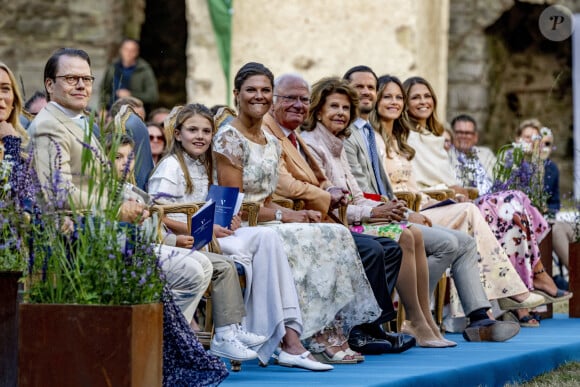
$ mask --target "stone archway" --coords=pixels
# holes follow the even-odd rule
[[[160,93],[157,105],[170,108],[176,105],[181,105],[187,102],[185,83],[187,72],[186,45],[188,32],[186,18],[186,6],[184,0],[166,0],[162,1],[146,0],[145,19],[141,29],[141,56],[150,63],[156,75]]]
[[[477,121],[482,133],[480,137],[482,143],[496,150],[502,145],[512,141],[514,131],[521,120],[534,116],[553,130],[557,148],[553,155],[561,170],[560,187],[562,193],[571,192],[573,183],[572,125],[573,119],[571,70],[571,39],[553,43],[542,36],[538,27],[538,18],[547,5],[531,1],[514,1],[498,2],[493,0],[473,2],[451,0],[450,7],[449,55],[448,63],[449,75],[447,117],[450,121],[456,114],[470,113]],[[580,9],[578,1],[566,5],[574,12]]]

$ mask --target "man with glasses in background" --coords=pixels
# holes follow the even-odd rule
[[[478,143],[478,129],[474,118],[466,114],[461,114],[452,119],[451,125],[454,135],[454,146],[457,151],[465,154],[469,153],[471,157],[477,158],[483,166],[489,177],[493,177],[493,168],[496,162],[496,158],[494,153],[489,148],[475,145]]]

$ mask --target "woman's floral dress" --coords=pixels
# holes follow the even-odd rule
[[[268,222],[267,226],[273,228],[281,238],[292,270],[297,290],[303,322],[302,339],[308,338],[321,330],[339,325],[347,332],[353,326],[379,318],[381,311],[375,299],[349,230],[342,225],[326,224]],[[235,166],[243,170],[243,181],[244,201],[263,203],[275,190],[278,177],[277,170],[281,152],[280,146],[276,139],[267,133],[263,133],[268,143],[263,145],[252,142],[231,125],[223,125],[214,138],[213,147],[214,153],[224,156]]]

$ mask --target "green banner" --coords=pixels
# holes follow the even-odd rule
[[[208,6],[215,36],[222,69],[226,80],[226,99],[228,106],[230,103],[232,94],[230,80],[231,48],[231,34],[232,14],[233,10],[232,6],[233,0],[208,0]]]

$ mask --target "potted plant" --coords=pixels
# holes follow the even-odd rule
[[[14,221],[13,214],[22,210],[20,202],[14,198],[10,180],[13,166],[8,155],[0,164],[0,335],[3,339],[0,349],[0,386],[14,386],[17,381],[18,353],[17,349],[18,333],[18,297],[19,283],[26,265],[25,255],[23,253],[22,227],[26,227],[26,222]]]
[[[19,342],[19,382],[20,386],[66,385],[99,386],[103,385],[126,386],[160,386],[162,381],[162,358],[163,310],[160,302],[163,286],[159,264],[153,245],[155,234],[151,232],[145,233],[138,225],[119,222],[117,216],[121,206],[123,178],[119,182],[110,171],[112,156],[116,154],[115,145],[106,159],[98,159],[99,152],[87,144],[83,151],[83,173],[88,176],[88,188],[91,209],[77,208],[62,185],[56,172],[50,187],[42,187],[43,195],[35,195],[31,220],[26,230],[28,262],[25,301],[20,305]]]

